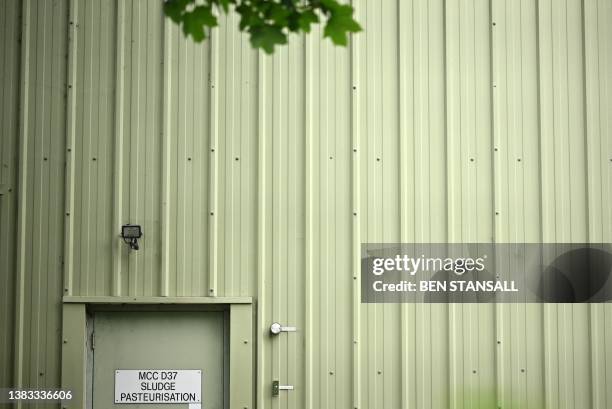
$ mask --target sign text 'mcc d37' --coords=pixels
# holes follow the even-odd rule
[[[121,404],[146,403],[170,404],[175,403],[201,403],[201,370],[150,369],[140,369],[136,370],[115,370],[115,403]]]

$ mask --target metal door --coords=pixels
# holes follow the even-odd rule
[[[226,369],[226,320],[223,312],[159,312],[96,312],[93,319],[93,330],[91,341],[91,395],[89,402],[96,409],[120,408],[127,409],[153,408],[160,409],[197,408],[186,403],[164,404],[143,403],[131,404],[115,404],[114,398],[115,380],[115,370],[202,370],[201,392],[203,409],[225,409],[228,401],[225,390],[227,373]]]

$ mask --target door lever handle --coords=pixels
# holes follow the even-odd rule
[[[281,333],[282,332],[295,332],[297,331],[296,327],[290,326],[283,326],[279,323],[275,322],[270,327],[270,331],[273,335],[277,335]]]

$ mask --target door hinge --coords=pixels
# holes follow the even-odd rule
[[[93,351],[95,348],[95,332],[93,332],[91,333],[90,342],[90,346]]]

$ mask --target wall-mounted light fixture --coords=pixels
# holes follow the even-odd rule
[[[121,236],[125,243],[129,245],[131,249],[135,250],[139,249],[138,239],[142,237],[143,233],[140,225],[127,224],[122,226],[121,231]]]

